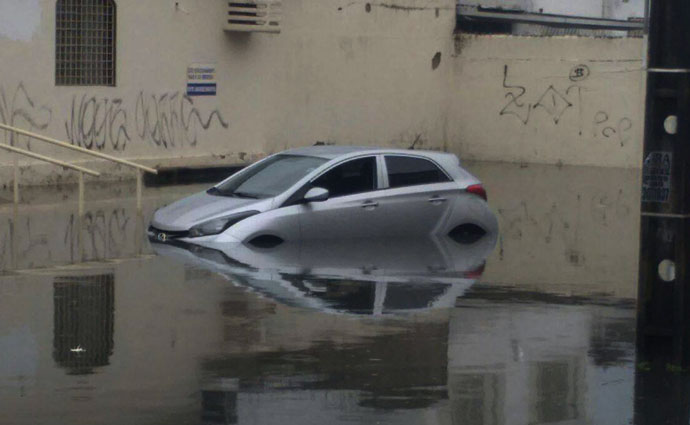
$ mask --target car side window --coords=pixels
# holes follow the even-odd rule
[[[376,190],[376,161],[375,157],[366,157],[349,161],[335,167],[319,177],[312,182],[312,187],[321,187],[329,190],[330,197],[337,197]]]
[[[436,165],[431,161],[421,158],[402,156],[385,156],[389,185],[392,188],[428,184],[446,182],[450,181],[449,177]]]

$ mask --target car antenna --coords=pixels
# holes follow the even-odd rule
[[[408,149],[411,150],[415,150],[415,149],[416,144],[420,141],[421,137],[421,134],[417,134],[415,138],[415,139],[412,144]]]

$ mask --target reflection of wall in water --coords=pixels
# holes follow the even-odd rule
[[[92,373],[94,368],[108,365],[114,346],[114,276],[111,272],[107,274],[75,276],[57,276],[54,281],[54,325],[53,358],[59,366],[68,369],[70,374],[85,374]]]
[[[529,423],[541,424],[568,421],[574,421],[584,418],[581,410],[584,405],[585,380],[582,359],[577,357],[565,358],[532,362],[530,366],[530,380],[529,387],[534,389],[530,393],[531,418]]]
[[[500,232],[498,246],[488,261],[482,280],[487,282],[521,286],[544,290],[560,290],[572,294],[588,294],[593,292],[634,299],[637,294],[640,195],[638,170],[580,167],[486,163],[476,163],[469,166],[470,170],[483,181],[489,195],[489,201],[499,220]]]
[[[631,334],[622,334],[610,341],[618,347],[615,353],[601,353],[599,348],[591,347],[600,342],[600,335],[591,335],[606,329],[613,329],[625,323],[632,329],[634,310],[595,306],[550,305],[533,303],[494,302],[479,296],[459,298],[459,306],[452,314],[449,332],[448,359],[448,386],[454,424],[488,424],[605,423],[611,416],[629,413],[633,407],[625,405],[631,401],[629,382],[623,390],[610,382],[612,375],[622,380],[633,377],[629,366],[634,348],[634,338],[626,340]],[[603,397],[605,392],[607,399],[617,402],[615,409],[592,401]],[[606,381],[612,385],[602,386],[601,381]],[[603,359],[607,360],[604,366],[599,364]]]
[[[202,425],[213,425],[220,424],[227,425],[238,424],[238,418],[237,408],[238,398],[238,381],[235,379],[219,379],[211,380],[202,386],[201,396],[202,400]]]
[[[632,324],[631,319],[634,313],[634,304],[627,308],[616,312],[616,314],[611,314],[601,317],[597,314],[591,325],[590,331],[589,352],[589,356],[595,365],[604,367],[613,366],[632,360],[632,345],[635,340],[635,329]]]
[[[138,255],[141,249],[148,253],[150,249],[142,223],[148,223],[155,209],[160,206],[202,189],[205,185],[195,185],[158,188],[146,187],[142,218],[137,215],[133,183],[110,182],[105,186],[97,183],[85,184],[85,215],[80,226],[78,218],[78,191],[75,186],[69,185],[26,187],[19,192],[21,205],[15,218],[13,208],[0,208],[0,271],[16,269],[28,269],[75,263],[82,260],[79,245],[79,232],[81,227],[84,246],[84,261],[95,261],[128,258]],[[0,191],[0,206],[8,206],[1,202],[4,198],[11,201],[11,193]]]
[[[475,425],[501,425],[505,424],[504,410],[506,385],[504,371],[493,373],[470,368],[466,370],[460,369],[456,370],[448,377],[448,389],[451,402],[451,414],[452,424]]]
[[[228,381],[235,380],[238,384],[240,401],[250,394],[279,392],[285,394],[280,396],[270,396],[276,399],[294,391],[316,391],[314,393],[351,395],[353,390],[358,392],[355,403],[342,401],[357,408],[370,408],[387,410],[428,408],[447,398],[446,384],[447,376],[447,324],[417,323],[400,333],[370,337],[357,344],[342,346],[329,342],[314,343],[309,349],[291,351],[280,348],[269,352],[252,352],[205,359],[201,366],[204,373]],[[218,394],[207,394],[204,406],[211,405],[224,397]]]

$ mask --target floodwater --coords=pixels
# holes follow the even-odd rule
[[[143,216],[137,216],[132,183],[87,187],[86,216],[79,222],[75,187],[28,189],[22,192],[22,205],[13,209],[10,193],[0,193],[0,424],[484,424],[624,424],[689,423],[690,382],[684,374],[651,371],[636,364],[635,317],[639,220],[639,171],[633,170],[478,163],[468,167],[484,181],[502,230],[462,245],[449,240],[408,240],[286,245],[273,249],[229,248],[223,251],[168,244],[150,244],[143,232],[154,209],[208,185],[146,188]]]

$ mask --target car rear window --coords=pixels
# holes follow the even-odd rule
[[[385,158],[388,175],[389,187],[392,188],[419,185],[446,182],[450,181],[449,177],[437,166],[432,162],[428,160],[420,158],[404,156],[386,156]]]

